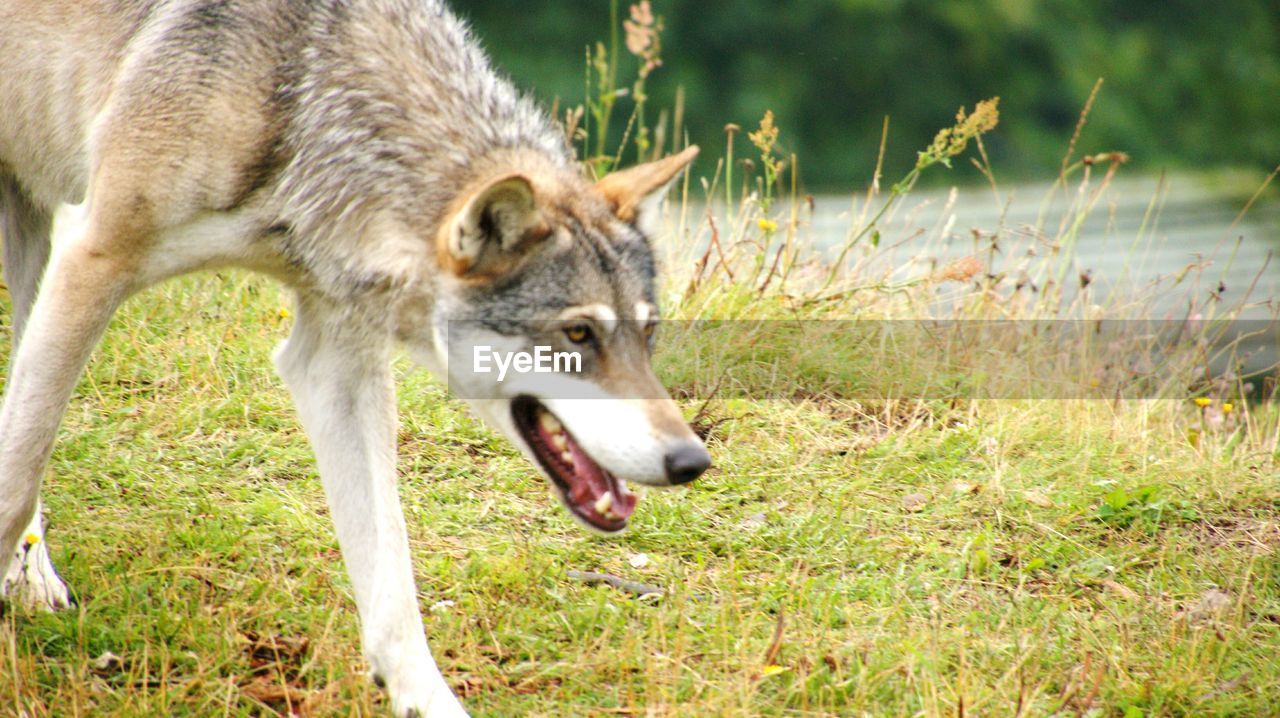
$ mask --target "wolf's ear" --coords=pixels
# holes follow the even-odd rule
[[[442,264],[456,275],[481,278],[498,276],[512,269],[526,250],[550,236],[552,232],[539,210],[534,188],[529,179],[521,175],[513,174],[494,179],[472,193],[442,227],[437,247]]]
[[[691,146],[682,152],[657,161],[641,165],[608,175],[597,182],[595,188],[613,207],[615,215],[623,221],[633,224],[644,234],[651,236],[660,226],[660,205],[668,189],[699,153],[698,146]]]

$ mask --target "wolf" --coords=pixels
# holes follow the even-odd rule
[[[0,570],[8,597],[51,610],[68,606],[71,596],[51,563],[40,517],[39,486],[74,383],[115,310],[132,294],[165,279],[202,269],[233,266],[267,273],[297,294],[293,327],[274,358],[313,447],[358,609],[364,655],[397,716],[465,716],[429,651],[419,610],[404,522],[397,495],[395,397],[389,358],[396,345],[458,386],[477,415],[514,443],[548,480],[549,488],[575,519],[598,532],[623,531],[638,499],[625,484],[686,485],[709,468],[711,457],[650,370],[654,323],[658,320],[652,236],[660,226],[662,197],[697,155],[697,148],[593,180],[583,171],[558,124],[496,72],[465,24],[439,0],[2,0],[0,12],[0,210],[5,280],[12,298],[12,350],[0,418]],[[529,353],[545,347],[582,356],[581,370],[554,383],[478,381],[461,360],[467,347],[483,346]]]

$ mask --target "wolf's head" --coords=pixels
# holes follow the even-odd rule
[[[476,413],[516,443],[550,480],[553,491],[574,517],[592,529],[609,533],[623,530],[637,500],[623,482],[660,486],[685,485],[710,467],[710,455],[654,375],[650,363],[658,312],[654,287],[655,263],[650,237],[660,224],[659,206],[668,188],[697,154],[695,147],[680,154],[608,176],[593,185],[553,175],[515,172],[488,177],[463,193],[441,228],[436,249],[443,271],[432,303],[430,364],[447,373],[452,391],[466,399]]]

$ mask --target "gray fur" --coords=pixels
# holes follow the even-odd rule
[[[0,236],[3,240],[4,277],[11,297],[13,338],[11,352],[19,345],[42,276],[50,255],[52,220],[49,211],[35,205],[14,177],[0,169]]]
[[[307,40],[286,70],[287,82],[275,100],[290,108],[291,121],[281,134],[281,147],[288,158],[272,194],[281,222],[290,228],[287,252],[292,257],[331,257],[337,266],[350,267],[349,256],[360,253],[369,218],[385,213],[404,227],[439,227],[451,202],[486,169],[491,157],[510,149],[533,149],[559,171],[577,173],[570,148],[552,120],[496,73],[464,25],[437,0],[373,0],[361,3],[316,3],[300,32]],[[363,284],[396,280],[388,277],[363,277]]]
[[[541,152],[560,169],[571,171],[573,154],[551,119],[495,72],[464,25],[437,0],[372,0],[362,3],[316,4],[301,33],[308,39],[291,65],[279,100],[297,109],[284,133],[284,144],[291,156],[276,191],[283,216],[299,234],[317,238],[355,229],[348,224],[374,198],[382,198],[382,206],[414,226],[437,226],[442,218],[441,212],[474,175],[476,162],[503,149],[528,148]]]

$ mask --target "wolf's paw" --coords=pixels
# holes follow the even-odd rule
[[[457,700],[452,694],[443,694],[420,700],[410,697],[404,697],[400,700],[393,701],[394,715],[398,718],[468,718],[468,715]]]
[[[73,604],[66,586],[54,568],[45,541],[38,534],[29,534],[23,538],[14,553],[8,570],[0,582],[0,598],[35,610],[54,611],[68,608]]]
[[[396,718],[468,718],[468,715],[450,689],[441,682],[431,681],[424,681],[425,685],[404,685],[413,681],[388,681],[376,674],[373,679],[377,685],[386,689],[392,700],[393,713]]]

